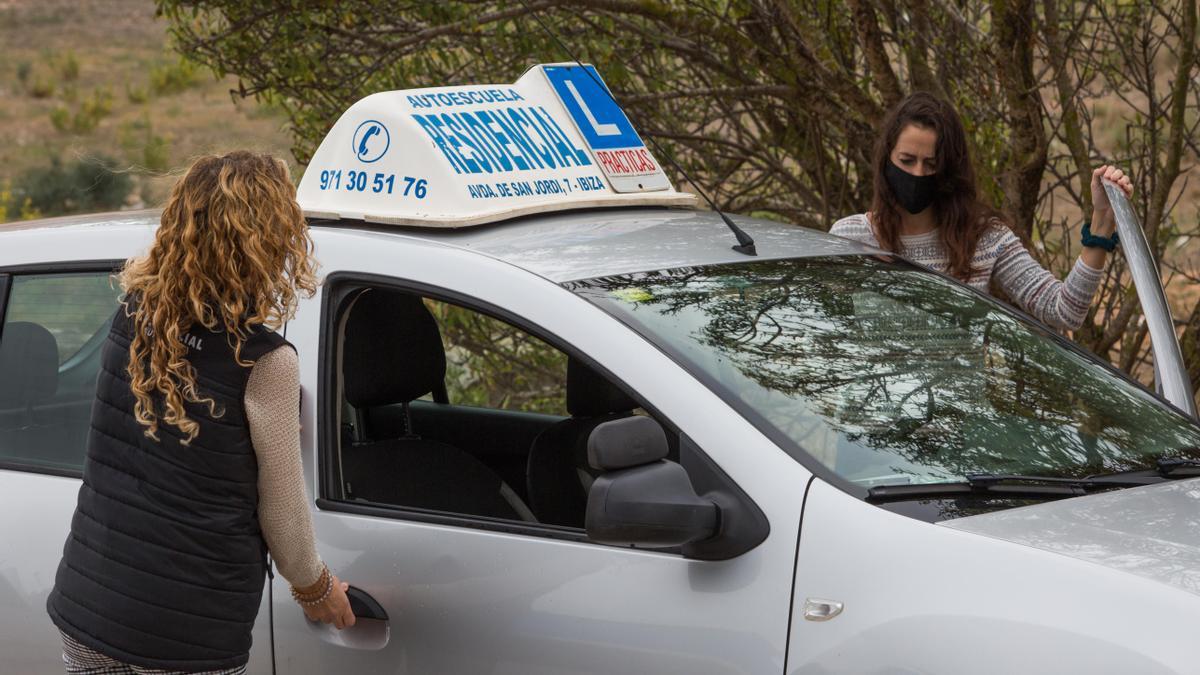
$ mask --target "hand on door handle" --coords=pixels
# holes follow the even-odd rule
[[[379,650],[385,648],[390,638],[391,626],[386,612],[380,603],[360,588],[349,586],[346,590],[346,596],[355,619],[355,625],[344,630],[332,630],[321,624],[309,624],[318,639],[339,647],[364,650]]]
[[[387,621],[388,615],[382,606],[371,596],[363,590],[351,585],[346,592],[353,614],[359,618],[373,619]]]

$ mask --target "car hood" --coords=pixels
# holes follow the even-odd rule
[[[942,526],[983,535],[1072,557],[1154,580],[1200,595],[1200,478],[1073,498],[947,521]]]

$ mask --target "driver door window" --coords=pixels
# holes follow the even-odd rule
[[[598,472],[587,464],[587,437],[597,424],[642,412],[637,402],[578,360],[515,325],[467,307],[388,288],[366,288],[349,293],[338,319],[340,488],[342,501],[398,507],[411,511],[468,516],[476,522],[499,521],[582,530],[588,490]]]

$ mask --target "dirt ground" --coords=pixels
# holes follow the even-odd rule
[[[156,17],[152,0],[0,0],[0,186],[32,168],[48,166],[56,157],[64,163],[105,155],[114,159],[135,178],[135,190],[128,200],[128,206],[159,204],[176,173],[195,155],[244,147],[279,154],[293,163],[283,113],[252,101],[234,100],[229,93],[236,85],[236,78],[215,79],[209,72],[179,66],[179,57],[169,50],[166,21]],[[97,114],[94,128],[88,129],[88,112],[108,106],[110,112]],[[64,130],[56,128],[52,118],[57,114],[66,121]],[[82,128],[74,123],[82,111]]]

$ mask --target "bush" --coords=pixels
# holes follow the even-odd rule
[[[170,138],[155,134],[148,115],[144,115],[142,118],[123,123],[119,128],[118,139],[128,161],[142,169],[152,172],[164,172],[170,167]]]
[[[37,75],[35,75],[30,83],[28,87],[28,91],[31,96],[35,98],[47,98],[53,95],[55,87],[53,81]]]
[[[32,206],[31,198],[25,197],[19,208],[11,187],[11,182],[6,179],[0,183],[0,224],[12,220],[29,220],[38,218],[42,215]]]
[[[32,72],[32,63],[28,61],[20,61],[17,66],[17,77],[22,86],[27,86],[29,78]]]
[[[66,133],[70,131],[71,127],[71,115],[69,110],[61,104],[51,110],[49,114],[50,120],[55,129],[61,133]]]
[[[80,65],[78,60],[73,51],[68,51],[62,58],[59,67],[60,74],[65,81],[73,81],[77,79],[80,73]]]
[[[150,86],[155,94],[170,94],[179,93],[199,83],[200,79],[198,67],[191,62],[181,58],[174,62],[156,66],[150,71]]]
[[[90,97],[84,100],[77,111],[72,115],[65,106],[60,105],[51,110],[49,114],[53,126],[61,133],[87,134],[94,130],[102,119],[111,113],[113,101],[112,93],[107,89],[95,89]]]
[[[31,208],[47,215],[112,210],[120,207],[131,190],[133,181],[127,173],[118,172],[116,162],[109,157],[97,156],[65,165],[56,157],[51,160],[50,166],[30,169],[18,176],[14,188],[15,199],[27,200]]]
[[[170,146],[168,139],[155,134],[148,134],[142,150],[142,164],[148,170],[156,172],[164,172],[169,168]]]
[[[95,89],[90,97],[82,102],[79,111],[74,115],[73,125],[77,133],[87,133],[95,129],[101,119],[112,113],[113,97],[111,91],[106,89]]]
[[[146,103],[149,99],[149,90],[145,87],[139,87],[133,86],[126,84],[126,91],[127,97],[130,103],[139,104]]]

